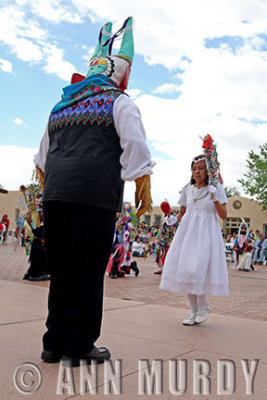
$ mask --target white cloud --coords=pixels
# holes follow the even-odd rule
[[[39,62],[42,58],[42,51],[37,41],[46,37],[45,30],[40,29],[36,21],[34,20],[28,20],[24,12],[14,7],[10,6],[5,8],[0,9],[0,39],[5,45],[9,46],[12,52],[16,54],[17,57],[23,61],[32,62]]]
[[[13,123],[20,126],[22,125],[26,126],[26,123],[23,121],[24,120],[19,117],[15,117],[17,118],[14,118]]]
[[[229,2],[221,0],[190,0],[184,1],[166,0],[163,5],[161,0],[136,0],[132,2],[125,2],[121,0],[104,0],[100,2],[96,0],[72,0],[83,16],[89,12],[94,13],[95,17],[104,22],[108,20],[114,21],[115,27],[119,27],[127,16],[132,15],[135,20],[135,45],[136,51],[144,56],[146,61],[151,64],[161,64],[170,69],[179,67],[185,55],[190,59],[194,58],[196,54],[202,52],[204,39],[228,35],[232,36],[237,35],[247,38],[267,31],[267,3],[260,0],[252,0]]]
[[[23,38],[34,40],[44,39],[46,37],[46,33],[44,29],[40,28],[39,24],[36,19],[32,19],[28,18],[25,12],[14,6],[10,6],[5,8],[0,9],[0,40],[6,44],[12,47],[15,43],[16,39]]]
[[[138,97],[139,95],[140,97],[141,91],[140,89],[130,89],[128,90],[127,88],[126,92],[132,99],[133,100],[137,99]]]
[[[173,83],[166,83],[156,88],[153,92],[153,93],[158,94],[172,94],[176,92],[180,92],[180,86]]]
[[[96,47],[90,47],[89,49],[86,45],[82,45],[82,47],[85,51],[86,49],[86,53],[82,58],[87,61],[87,65],[94,52],[95,48]]]
[[[69,82],[73,73],[75,72],[75,68],[74,65],[69,62],[64,60],[63,58],[64,54],[62,49],[60,49],[54,45],[46,44],[46,45],[43,49],[44,53],[46,56],[46,63],[44,67],[43,66],[44,71],[48,73],[52,73],[58,76],[59,78]]]
[[[39,150],[30,148],[24,148],[12,145],[8,145],[6,146],[0,145],[0,156],[2,164],[3,165],[7,166],[4,173],[1,176],[1,183],[3,187],[9,190],[19,190],[20,185],[24,184],[25,185],[31,183],[32,174],[34,169],[33,156]]]
[[[39,46],[35,44],[30,40],[23,38],[17,38],[14,42],[13,46],[13,50],[18,58],[23,61],[27,61],[32,62],[32,63],[41,61],[43,57],[42,51]]]
[[[0,59],[0,69],[4,72],[8,72],[8,73],[12,72],[12,63],[9,61],[5,59],[1,58]]]
[[[22,9],[29,8],[32,12],[34,14],[40,18],[56,23],[65,22],[75,23],[79,23],[82,21],[80,15],[76,11],[76,9],[72,6],[71,2],[62,1],[58,0],[35,0],[34,2],[30,0],[16,0],[16,4]]]
[[[33,2],[30,0],[27,2],[32,6],[32,10],[34,14],[35,14],[39,17],[51,22],[58,23],[63,22],[78,23],[82,22],[81,16],[75,11],[71,4],[64,3],[59,1],[51,0],[36,0]]]
[[[17,3],[21,8],[11,6],[0,9],[0,40],[11,49],[19,59],[25,62],[36,63],[42,63],[44,70],[48,73],[56,74],[60,78],[64,80],[69,81],[71,75],[75,68],[71,63],[63,59],[63,50],[54,43],[50,43],[46,30],[40,27],[40,23],[36,17],[29,17],[24,8],[29,3],[38,7],[32,11],[39,17],[42,5],[44,7],[43,14],[43,18],[52,20],[57,19],[57,23],[65,20],[68,22],[79,22],[75,16],[71,17],[71,13],[67,13],[61,7],[59,2],[52,1],[44,3],[42,0],[33,3],[26,0],[22,0]]]

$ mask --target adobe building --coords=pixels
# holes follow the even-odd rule
[[[230,234],[238,230],[239,226],[243,218],[252,231],[258,230],[262,233],[264,233],[267,238],[267,212],[263,212],[262,208],[258,202],[245,197],[237,196],[232,197],[228,198],[227,213],[227,217],[226,221],[221,221],[221,225],[225,234]]]
[[[248,225],[248,226],[255,231],[257,229],[267,237],[267,213],[263,212],[261,207],[258,202],[245,197],[235,196],[228,199],[227,212],[228,216],[226,221],[219,220],[225,236],[229,233],[237,232],[243,218]],[[10,221],[10,232],[16,228],[16,221],[19,216],[26,212],[25,202],[23,198],[23,194],[19,191],[10,191],[6,194],[0,193],[0,219],[4,214],[8,214]],[[159,206],[154,206],[151,213],[146,213],[140,218],[140,222],[143,221],[150,226],[154,224],[158,227],[163,222],[164,214]],[[177,205],[173,208],[177,209]]]
[[[8,191],[8,193],[0,193],[0,217],[1,219],[4,214],[7,214],[10,220],[9,232],[16,229],[16,222],[20,214],[20,209],[22,212],[22,208],[25,206],[25,202],[22,199],[22,193],[19,191]]]

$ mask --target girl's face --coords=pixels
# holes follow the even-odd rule
[[[201,161],[194,163],[192,167],[192,174],[194,179],[198,185],[205,184],[206,186],[206,176],[207,178],[206,168],[204,160],[201,160]]]

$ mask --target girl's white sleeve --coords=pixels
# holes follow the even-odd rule
[[[219,203],[224,204],[228,204],[228,200],[227,198],[222,184],[218,184],[217,186],[216,195],[217,200],[218,198]]]
[[[189,184],[187,185],[183,188],[182,193],[178,201],[178,204],[181,206],[185,206],[186,208],[186,190]]]

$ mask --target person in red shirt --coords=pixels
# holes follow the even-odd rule
[[[6,229],[4,223],[3,224],[1,218],[0,220],[0,242],[1,240],[3,235]]]
[[[240,261],[238,266],[238,270],[240,271],[244,271],[249,272],[251,268],[253,271],[254,269],[254,267],[252,265],[252,254],[253,248],[252,241],[248,239],[246,239],[241,249]]]

